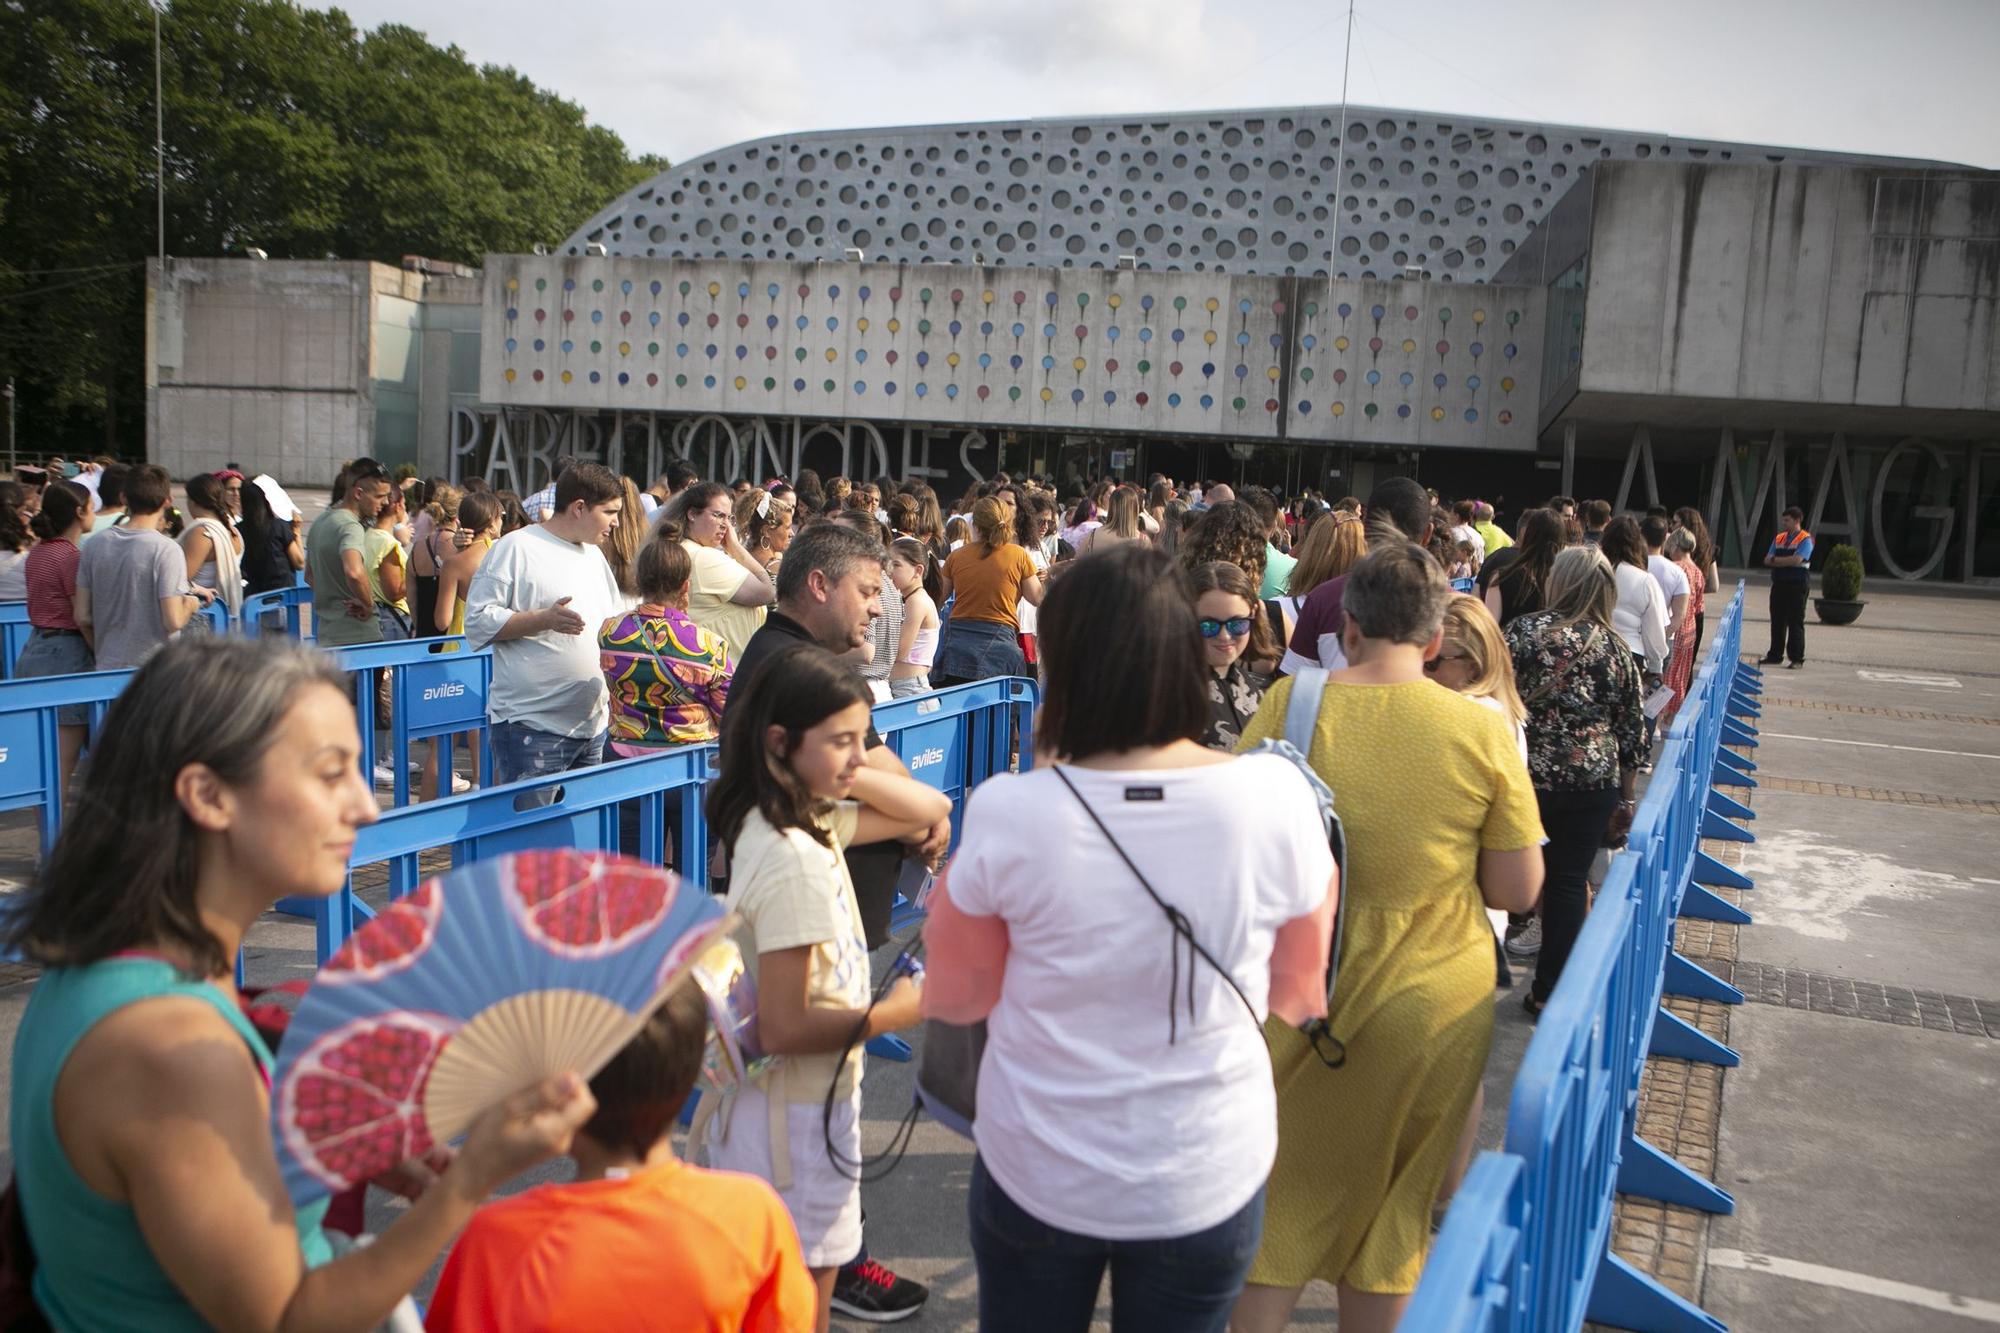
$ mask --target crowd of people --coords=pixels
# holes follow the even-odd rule
[[[1694,510],[1625,515],[1558,495],[1504,531],[1485,502],[1444,503],[1410,478],[1386,479],[1364,501],[1170,480],[1066,486],[1002,475],[947,503],[922,481],[707,481],[679,463],[645,489],[590,460],[560,459],[551,484],[529,497],[392,475],[365,457],[346,466],[309,529],[280,488],[230,469],[189,480],[179,540],[167,536],[168,476],[145,465],[0,499],[0,545],[25,526],[24,591],[34,626],[23,674],[138,665],[93,747],[56,848],[4,927],[11,948],[46,968],[15,1043],[10,1133],[37,1303],[59,1327],[375,1328],[447,1249],[429,1327],[825,1327],[832,1312],[887,1323],[921,1310],[927,1291],[868,1256],[859,1174],[864,1040],[929,1021],[985,1025],[967,1215],[984,1328],[1087,1328],[1107,1269],[1119,1328],[1279,1330],[1312,1279],[1335,1285],[1343,1329],[1394,1328],[1473,1147],[1497,988],[1532,959],[1521,1005],[1538,1016],[1583,925],[1603,854],[1622,843],[1654,745],[1686,695],[1716,574],[1713,542]],[[768,1066],[704,1104],[682,1162],[672,1126],[699,1073],[706,1017],[698,996],[678,992],[602,1074],[552,1079],[492,1108],[387,1235],[336,1257],[320,1212],[286,1202],[268,1129],[269,1050],[241,1014],[229,965],[250,925],[279,898],[338,892],[357,828],[376,817],[351,702],[328,659],[279,640],[190,633],[197,608],[287,583],[302,568],[321,644],[332,646],[455,633],[492,652],[490,779],[503,784],[692,744],[721,744],[708,806],[718,891],[740,918]],[[950,801],[912,776],[871,725],[872,704],[959,683],[1028,673],[1041,679],[1032,761],[971,793],[953,855]],[[941,871],[924,932],[926,968],[874,977],[900,875],[912,860]],[[559,1153],[576,1160],[575,1181],[480,1204],[519,1169]],[[1308,769],[1274,749],[1310,667]],[[1338,867],[1317,804],[1328,788],[1346,840]],[[65,768],[85,742],[85,717],[62,717]]]

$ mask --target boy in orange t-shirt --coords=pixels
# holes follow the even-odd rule
[[[818,1299],[791,1218],[770,1184],[751,1176],[696,1168],[675,1158],[669,1135],[700,1070],[708,1017],[700,990],[687,981],[590,1085],[599,1109],[574,1140],[575,1182],[541,1186],[480,1208],[443,1267],[425,1327],[455,1333],[540,1330],[800,1330],[814,1327]]]

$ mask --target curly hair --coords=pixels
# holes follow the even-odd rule
[[[1265,528],[1251,507],[1241,502],[1227,501],[1208,508],[1178,540],[1177,556],[1184,569],[1191,571],[1204,563],[1222,561],[1238,565],[1255,585],[1261,585],[1266,565],[1266,543]]]

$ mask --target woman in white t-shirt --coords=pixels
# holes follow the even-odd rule
[[[1659,584],[1648,570],[1646,548],[1638,525],[1629,516],[1620,516],[1609,521],[1598,546],[1612,566],[1618,596],[1611,624],[1631,652],[1642,663],[1648,689],[1656,685],[1665,668],[1669,648],[1667,606]]]
[[[689,618],[723,639],[732,660],[739,658],[766,617],[766,610],[775,600],[775,585],[770,575],[739,539],[734,520],[734,498],[728,489],[715,482],[698,482],[679,493],[667,505],[660,520],[677,525],[693,564],[688,607]]]
[[[1323,1013],[1335,870],[1310,786],[1296,767],[1279,755],[1228,756],[1197,744],[1207,722],[1202,649],[1186,579],[1165,553],[1132,542],[1075,564],[1042,605],[1044,694],[1035,737],[1040,768],[990,779],[971,796],[958,853],[930,906],[925,1014],[951,1022],[989,1021],[979,1085],[970,1209],[982,1328],[1087,1329],[1105,1265],[1111,1266],[1117,1325],[1165,1331],[1223,1328],[1262,1235],[1263,1184],[1276,1154],[1276,1102],[1261,1024],[1267,1010],[1294,1024]],[[1104,643],[1118,643],[1125,670],[1101,670]]]

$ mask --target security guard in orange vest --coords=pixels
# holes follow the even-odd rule
[[[1789,657],[1788,668],[1802,667],[1805,658],[1804,637],[1804,616],[1810,590],[1810,562],[1814,547],[1812,535],[1803,529],[1803,511],[1791,506],[1782,513],[1779,528],[1763,561],[1773,571],[1770,595],[1771,646],[1761,662],[1772,666]]]

